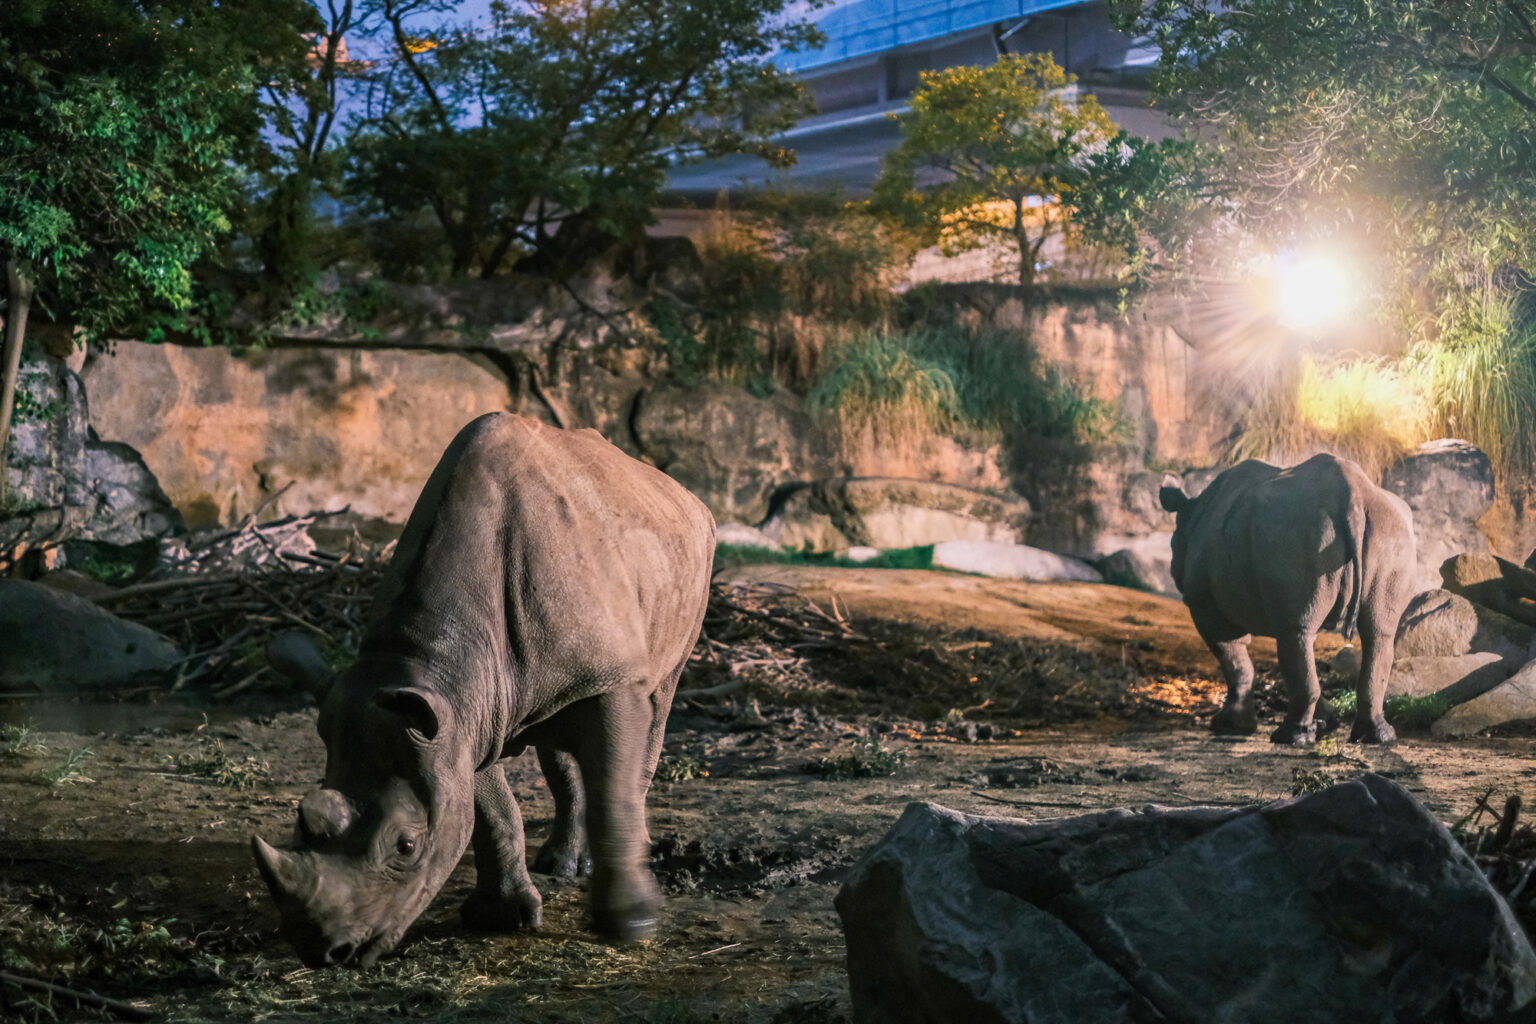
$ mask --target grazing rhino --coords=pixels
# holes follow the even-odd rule
[[[1313,654],[1316,631],[1337,626],[1347,639],[1359,628],[1362,656],[1351,741],[1390,743],[1396,735],[1384,717],[1383,704],[1398,621],[1413,592],[1415,545],[1410,509],[1399,497],[1375,486],[1356,463],[1323,453],[1287,470],[1251,459],[1218,475],[1196,499],[1188,498],[1174,477],[1165,477],[1159,496],[1164,509],[1176,513],[1171,571],[1200,634],[1218,659],[1229,690],[1211,726],[1216,733],[1251,734],[1257,730],[1257,713],[1250,696],[1254,669],[1247,649],[1252,634],[1275,637],[1289,700],[1284,722],[1270,737],[1276,743],[1305,744],[1316,739],[1315,710],[1320,692]]]
[[[376,596],[357,660],[320,694],[319,732],[328,751],[324,782],[300,801],[295,848],[284,852],[253,836],[255,860],[278,905],[285,933],[306,965],[371,964],[395,945],[473,844],[478,883],[461,910],[468,926],[509,931],[541,924],[541,897],[529,877],[521,816],[499,761],[534,745],[556,804],[556,824],[534,867],[574,875],[590,864],[595,929],[620,941],[652,933],[662,901],[649,869],[644,805],[675,687],[698,635],[708,596],[715,525],[706,507],[670,477],[623,454],[592,430],[566,432],[515,416],[491,413],[468,424],[451,443],[418,499]],[[277,652],[278,667],[314,676],[325,672],[318,655],[290,644]]]

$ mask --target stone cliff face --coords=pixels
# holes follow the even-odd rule
[[[444,445],[464,422],[488,410],[507,409],[569,426],[594,426],[631,454],[650,460],[700,494],[721,521],[759,522],[776,491],[791,484],[840,476],[907,477],[1026,497],[1036,510],[1032,534],[1072,553],[1101,554],[1121,539],[1165,528],[1143,459],[1208,465],[1231,422],[1221,406],[1198,395],[1195,350],[1168,325],[1143,318],[1124,319],[1093,304],[1046,308],[1033,315],[1035,341],[1045,358],[1122,406],[1132,425],[1129,443],[1088,453],[1056,452],[1050,444],[968,446],[944,437],[897,449],[872,437],[832,442],[796,395],[782,390],[763,399],[722,383],[682,389],[657,371],[658,353],[644,345],[633,296],[600,309],[596,297],[514,294],[497,307],[492,284],[412,293],[414,329],[391,327],[366,339],[340,336],[284,339],[271,349],[250,352],[125,342],[89,361],[83,376],[92,397],[92,422],[99,436],[134,447],[192,526],[233,523],[291,482],[272,510],[281,515],[349,505],[358,519],[401,523]],[[1022,324],[1025,309],[1003,291],[960,312],[1006,326]]]

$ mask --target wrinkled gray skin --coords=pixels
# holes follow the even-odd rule
[[[1229,691],[1211,726],[1218,734],[1251,734],[1257,730],[1257,715],[1251,696],[1254,669],[1247,649],[1252,634],[1275,637],[1289,706],[1282,725],[1270,736],[1275,743],[1306,744],[1316,739],[1315,713],[1320,693],[1314,657],[1315,635],[1322,628],[1339,628],[1347,639],[1359,628],[1362,657],[1351,742],[1391,743],[1396,734],[1384,718],[1383,703],[1399,618],[1412,595],[1415,543],[1410,510],[1400,498],[1374,485],[1356,463],[1323,454],[1285,470],[1252,459],[1220,474],[1196,499],[1187,498],[1174,477],[1166,477],[1159,496],[1164,509],[1176,513],[1172,573],[1199,633],[1219,660]]]
[[[357,662],[326,686],[324,663],[308,645],[288,636],[271,649],[277,668],[321,683],[319,731],[328,751],[324,782],[300,801],[295,848],[282,852],[253,836],[257,864],[278,904],[285,933],[306,965],[371,964],[391,948],[432,899],[472,842],[478,883],[461,911],[470,927],[509,931],[541,924],[541,897],[528,876],[522,819],[498,760],[535,745],[556,804],[556,823],[534,869],[561,875],[591,872],[594,926],[603,936],[624,941],[652,933],[663,901],[648,869],[644,798],[655,769],[672,694],[701,627],[713,554],[713,520],[705,506],[669,477],[624,455],[593,431],[567,432],[507,414],[490,414],[471,422],[452,442],[418,500],[376,599]]]

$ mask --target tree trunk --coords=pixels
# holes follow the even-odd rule
[[[9,481],[8,477],[10,428],[15,402],[15,393],[18,381],[21,352],[34,286],[29,262],[12,256],[6,263],[8,297],[3,346],[0,350],[0,358],[3,362],[3,374],[0,378],[0,507],[7,505]]]
[[[1026,227],[1024,223],[1024,214],[1025,198],[1020,198],[1014,201],[1013,233],[1015,238],[1018,254],[1018,274],[1020,287],[1027,291],[1033,288],[1035,272],[1035,248],[1030,244]]]

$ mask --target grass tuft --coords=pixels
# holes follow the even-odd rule
[[[861,779],[888,777],[896,774],[906,763],[906,754],[887,747],[873,737],[858,742],[848,755],[822,758],[813,766],[814,772],[827,781],[846,781]]]
[[[207,733],[208,723],[205,715],[203,724],[198,727],[199,743],[197,750],[183,754],[167,756],[171,768],[176,774],[193,776],[211,781],[217,785],[230,787],[241,791],[254,788],[260,783],[271,782],[270,765],[249,755],[238,760],[230,756],[223,746],[222,740]]]
[[[877,557],[861,562],[829,553],[806,552],[733,545],[719,545],[716,549],[714,564],[715,571],[731,566],[776,564],[829,566],[842,568],[933,569],[933,545],[927,545],[882,551]]]
[[[19,723],[0,725],[0,742],[7,744],[3,755],[9,758],[22,758],[36,756],[47,753],[47,744],[42,740],[34,723],[27,721]]]
[[[63,763],[40,773],[40,780],[55,788],[71,785],[95,783],[94,779],[85,774],[83,767],[85,761],[94,756],[94,752],[87,748],[77,748],[69,753]]]

